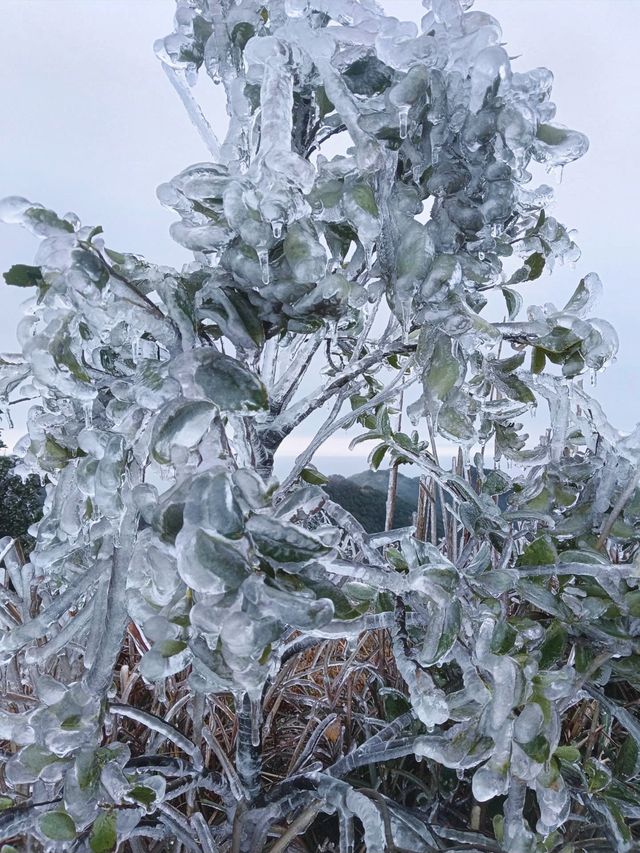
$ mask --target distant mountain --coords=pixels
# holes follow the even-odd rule
[[[324,487],[330,498],[340,504],[358,520],[369,533],[384,531],[389,473],[388,469],[378,471],[365,471],[347,478],[339,475],[331,475],[328,482]],[[398,482],[397,498],[393,528],[411,526],[417,505],[419,488],[419,478],[411,478],[399,473]]]
[[[384,530],[389,476],[389,469],[375,471],[369,470],[346,477],[331,474],[324,488],[331,498],[354,516],[369,533],[376,533]],[[393,527],[398,528],[413,525],[418,502],[419,486],[419,477],[411,478],[399,473],[398,477],[396,506]],[[498,505],[503,509],[507,508],[508,496],[503,493],[498,499]],[[445,535],[440,511],[438,508],[438,537]],[[474,482],[475,469],[471,469],[472,482]],[[445,494],[445,503],[450,503],[450,497]],[[484,473],[489,474],[489,468]]]

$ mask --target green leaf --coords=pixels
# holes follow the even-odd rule
[[[621,811],[616,803],[611,800],[611,798],[607,797],[602,799],[606,806],[610,825],[614,833],[619,844],[616,849],[628,851],[632,849],[629,845],[632,840],[632,836],[631,831]]]
[[[385,720],[390,722],[410,710],[410,704],[407,698],[401,691],[388,687],[379,688],[378,694],[382,697],[384,708],[384,712]]]
[[[387,88],[391,80],[391,69],[373,54],[369,54],[364,57],[355,61],[344,70],[342,75],[347,86],[352,93],[367,97],[371,97],[381,92]]]
[[[569,134],[574,132],[552,125],[542,123],[538,125],[535,137],[547,145],[554,146],[560,145],[564,143],[569,135]]]
[[[318,107],[319,115],[321,119],[327,115],[334,111],[335,107],[328,97],[324,86],[319,86],[315,91],[316,99],[316,103]]]
[[[503,494],[509,490],[511,486],[510,480],[501,472],[495,469],[489,471],[482,485],[482,493],[490,495],[496,495]]]
[[[462,615],[462,609],[459,601],[453,600],[447,609],[441,635],[435,655],[434,660],[440,660],[451,648],[456,641],[460,630]]]
[[[523,300],[521,294],[504,286],[502,289],[506,304],[508,313],[508,317],[510,321],[514,320],[521,308]]]
[[[540,654],[539,669],[546,669],[560,661],[564,662],[563,657],[563,653],[568,639],[566,631],[559,622],[554,621],[547,630],[543,641],[540,648]]]
[[[543,372],[546,362],[546,357],[544,351],[537,347],[533,347],[531,355],[531,372],[534,374],[539,374]]]
[[[594,758],[589,758],[585,763],[584,767],[588,780],[588,789],[590,793],[594,793],[606,789],[611,781],[612,776],[610,771],[606,765]]]
[[[128,796],[134,799],[148,807],[154,803],[156,799],[156,792],[150,787],[142,785],[137,785],[129,791]]]
[[[264,328],[255,308],[244,294],[230,287],[217,289],[212,297],[203,304],[200,314],[215,321],[225,335],[237,346],[249,349],[260,348],[264,343]]]
[[[59,757],[50,752],[46,749],[36,744],[31,744],[23,749],[20,753],[20,763],[35,774],[39,774],[45,767],[57,761]]]
[[[370,461],[370,466],[374,472],[378,470],[388,449],[388,445],[384,444],[380,444],[373,450],[370,456],[369,463]]]
[[[283,245],[283,250],[295,281],[302,283],[316,282],[325,276],[326,266],[326,252],[312,227],[307,222],[296,222],[289,226]]]
[[[10,797],[0,796],[0,811],[2,811],[12,807],[14,804],[13,800]]]
[[[438,423],[439,431],[445,435],[451,437],[455,440],[466,441],[473,439],[476,436],[472,420],[465,414],[457,409],[452,405],[445,405],[440,411],[438,419]]]
[[[188,400],[180,399],[170,403],[158,413],[153,428],[151,442],[151,453],[155,460],[162,464],[168,464],[171,460],[173,447],[180,447],[191,449],[197,445],[207,431],[215,413],[215,408],[211,403],[201,400]]]
[[[191,482],[184,507],[184,521],[196,528],[221,535],[226,538],[236,540],[241,538],[244,530],[244,522],[242,510],[237,500],[237,491],[229,474],[223,471],[213,470],[196,475]]]
[[[554,757],[571,764],[578,763],[581,759],[581,755],[580,750],[575,747],[570,745],[557,747],[554,753]]]
[[[328,548],[312,535],[296,525],[263,515],[254,515],[247,521],[247,528],[261,554],[279,563],[294,563],[305,562],[328,552]]]
[[[624,780],[628,780],[637,776],[640,770],[639,753],[639,746],[634,736],[630,734],[624,740],[618,752],[614,766],[614,771],[617,776]]]
[[[193,379],[204,395],[223,411],[238,411],[247,412],[267,409],[268,401],[266,389],[257,376],[246,368],[235,359],[218,352],[211,347],[197,351],[197,365]]]
[[[533,566],[552,565],[556,564],[558,557],[557,551],[554,545],[548,537],[543,536],[536,539],[531,543],[527,545],[523,553],[517,561],[517,566]]]
[[[496,377],[496,384],[500,385],[502,391],[506,393],[509,398],[519,402],[532,404],[536,402],[535,396],[529,386],[518,377],[512,374],[499,373]]]
[[[498,622],[494,629],[490,645],[490,649],[493,654],[501,655],[505,655],[513,649],[517,636],[517,632],[508,622]]]
[[[548,759],[550,749],[548,741],[543,734],[540,734],[527,743],[520,745],[526,755],[534,761],[542,764]]]
[[[451,340],[445,335],[439,335],[436,341],[427,367],[423,375],[423,383],[426,394],[442,402],[455,386],[460,376],[460,364],[457,358],[453,355]]]
[[[376,203],[374,194],[370,186],[364,183],[357,183],[351,189],[351,195],[356,204],[366,212],[370,214],[374,217],[378,217],[379,213],[378,207]]]
[[[233,43],[239,50],[243,51],[246,45],[255,33],[255,29],[249,22],[243,21],[237,24],[236,24],[231,33],[231,40]]]
[[[538,279],[541,275],[544,269],[546,261],[545,257],[542,253],[536,252],[529,256],[525,261],[525,265],[529,270],[528,280],[531,281]]]
[[[625,595],[625,601],[629,610],[629,614],[634,617],[640,617],[640,589],[636,589],[631,591]]]
[[[76,837],[76,828],[73,820],[65,811],[50,811],[40,816],[38,820],[40,831],[48,838],[55,841],[73,841]]]
[[[241,551],[221,536],[210,536],[204,531],[188,527],[178,535],[184,539],[178,553],[178,571],[185,583],[195,591],[218,595],[238,588],[246,578],[249,567]]]
[[[89,838],[89,845],[92,853],[111,853],[116,849],[117,843],[116,816],[114,812],[105,812],[100,814],[94,822],[91,831]]]
[[[323,474],[313,465],[309,465],[301,471],[300,477],[303,481],[313,485],[323,485],[328,482],[328,478]]]
[[[40,267],[21,264],[17,264],[12,266],[4,275],[5,282],[9,285],[20,287],[30,287],[43,285],[42,271]]]
[[[163,658],[168,658],[180,653],[187,647],[187,643],[184,641],[176,639],[171,639],[160,642],[157,647],[160,654]]]
[[[26,210],[24,215],[28,220],[35,233],[45,236],[49,236],[51,229],[69,233],[73,233],[74,229],[72,224],[58,217],[56,213],[48,209],[40,207],[31,207]]]

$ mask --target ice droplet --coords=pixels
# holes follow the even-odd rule
[[[262,281],[265,285],[269,284],[270,279],[268,251],[265,249],[258,249],[257,251],[259,263],[260,263]]]
[[[285,0],[285,12],[289,17],[298,18],[304,17],[308,10],[308,0]]]
[[[24,212],[31,206],[31,202],[24,198],[16,196],[11,196],[0,199],[0,221],[9,224],[22,224]]]
[[[399,108],[398,114],[399,122],[399,133],[401,139],[406,139],[408,132],[408,124],[409,106],[406,105]]]

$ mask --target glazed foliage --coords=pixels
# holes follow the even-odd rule
[[[0,835],[8,844],[104,853],[113,850],[338,851],[632,851],[640,840],[638,666],[640,599],[637,565],[640,433],[620,436],[583,389],[583,378],[605,366],[617,349],[615,332],[590,312],[601,285],[595,273],[585,276],[564,306],[520,307],[542,272],[579,254],[566,228],[546,213],[553,191],[533,177],[582,156],[587,138],[554,122],[550,71],[513,72],[498,23],[465,0],[426,0],[421,28],[384,15],[374,0],[178,0],[175,29],[155,49],[211,154],[159,188],[159,199],[178,215],[171,235],[195,257],[181,272],[107,247],[100,230],[16,196],[2,201],[0,215],[43,238],[33,266],[13,266],[5,281],[33,293],[19,330],[21,352],[2,358],[0,381],[4,402],[35,396],[19,452],[24,470],[47,478],[44,513],[27,563],[7,539],[2,550],[0,734],[6,743]],[[423,477],[414,526],[372,535],[326,493],[312,458],[322,443],[344,428],[371,444],[370,464]],[[218,140],[192,89],[199,74],[225,86],[229,114],[226,138]],[[284,477],[273,478],[274,457],[295,430],[313,436]],[[518,419],[539,405],[548,409],[550,428],[532,442]],[[483,314],[491,290],[505,300],[496,320]],[[452,467],[439,457],[438,444],[460,448]],[[393,518],[393,476],[386,516]]]

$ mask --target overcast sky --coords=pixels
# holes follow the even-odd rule
[[[207,152],[152,53],[153,40],[171,31],[173,0],[0,0],[0,53],[4,60],[0,82],[0,195],[23,195],[60,212],[75,211],[85,224],[102,224],[109,246],[141,253],[158,262],[181,265],[189,255],[169,239],[168,226],[174,217],[155,200],[155,187],[191,163],[207,159]],[[640,51],[636,48],[640,24],[640,0],[477,0],[476,6],[499,18],[515,70],[545,65],[555,73],[554,97],[560,122],[588,134],[592,148],[583,160],[566,168],[553,213],[561,222],[577,230],[582,257],[575,270],[561,268],[523,291],[525,304],[552,301],[562,306],[582,275],[594,269],[602,277],[606,292],[595,313],[614,323],[621,341],[617,362],[599,379],[595,392],[615,425],[628,431],[640,419],[637,368],[640,358],[638,274],[638,194],[640,190],[640,112],[637,107],[637,83],[640,78]],[[31,261],[38,242],[24,231],[0,224],[0,270]],[[0,320],[0,351],[14,350],[22,292],[3,286]],[[423,10],[418,0],[387,0],[382,4],[395,16],[419,21]],[[220,86],[206,89],[211,124],[224,123]],[[318,461],[326,471],[343,455],[345,442],[336,439]],[[4,433],[8,444],[24,430],[18,421],[15,434]],[[362,469],[362,458],[349,463],[348,471]],[[346,473],[342,459],[335,468]]]

